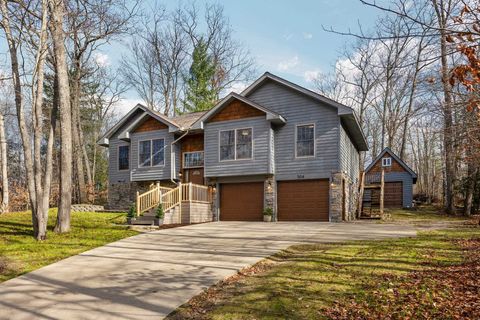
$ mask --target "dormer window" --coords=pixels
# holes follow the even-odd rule
[[[390,157],[386,158],[382,158],[382,167],[390,167],[392,163],[392,158]]]

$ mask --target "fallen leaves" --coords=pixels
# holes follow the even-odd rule
[[[365,295],[340,302],[325,311],[325,316],[332,319],[480,319],[480,239],[463,239],[455,241],[463,250],[465,258],[464,262],[458,265],[445,266],[439,265],[433,265],[425,270],[411,272],[405,276],[399,276],[383,275],[381,280],[373,287],[365,287]]]

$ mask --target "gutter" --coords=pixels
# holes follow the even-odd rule
[[[170,181],[171,179],[172,183],[177,184],[174,179],[175,175],[175,169],[176,171],[175,164],[175,154],[173,146],[185,136],[189,133],[190,129],[186,129],[185,133],[175,140],[170,144],[171,150],[171,176]]]

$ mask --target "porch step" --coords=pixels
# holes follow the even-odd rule
[[[153,225],[154,223],[154,218],[152,217],[139,216],[141,217],[137,217],[135,221],[134,219],[131,223],[133,225]]]

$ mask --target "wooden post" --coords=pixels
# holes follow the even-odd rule
[[[157,182],[157,196],[156,203],[159,204],[161,200],[161,193],[160,186],[160,182]]]
[[[362,171],[360,178],[360,186],[358,204],[358,208],[357,217],[360,218],[362,213],[363,207],[363,200],[365,181],[365,171]]]
[[[381,182],[380,199],[380,214],[383,218],[384,210],[384,186],[385,182],[384,180],[385,172],[384,168],[382,168],[381,177]]]
[[[139,216],[140,214],[140,203],[139,198],[140,194],[138,190],[136,193],[136,216]]]
[[[179,190],[179,214],[178,223],[181,224],[182,218],[182,197],[183,199],[182,191],[183,187],[181,182],[180,181],[178,186]]]
[[[192,182],[190,182],[189,185],[189,189],[188,194],[189,192],[188,198],[189,202],[192,202],[192,192],[193,188],[192,186]]]

